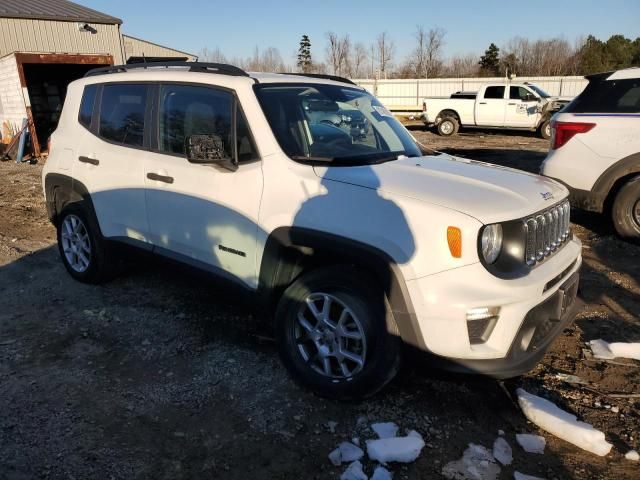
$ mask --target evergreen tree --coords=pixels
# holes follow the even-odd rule
[[[309,37],[305,33],[300,40],[297,58],[297,66],[301,71],[303,73],[309,73],[312,69],[311,47],[311,43]]]
[[[499,57],[499,48],[492,42],[483,56],[482,54],[479,64],[483,73],[494,75],[499,75],[500,62]]]

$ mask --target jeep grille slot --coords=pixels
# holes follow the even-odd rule
[[[527,265],[533,266],[551,255],[560,248],[570,238],[570,208],[569,201],[565,200],[555,205],[548,209],[523,220],[524,228],[526,237],[525,248],[525,258]]]

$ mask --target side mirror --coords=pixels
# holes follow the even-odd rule
[[[539,99],[538,97],[534,95],[529,93],[530,94],[527,94],[523,100],[525,102],[535,101],[539,101]]]
[[[187,159],[190,163],[201,164],[218,164],[233,171],[237,170],[237,166],[232,157],[230,157],[225,149],[224,139],[220,136],[215,134],[200,134],[188,136],[185,141],[185,150]]]

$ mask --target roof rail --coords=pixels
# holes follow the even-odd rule
[[[330,80],[338,82],[351,84],[356,85],[353,81],[344,77],[337,76],[333,75],[324,74],[304,73],[282,73],[288,75],[293,75],[307,77],[323,79]]]
[[[189,72],[198,72],[211,73],[234,76],[242,76],[249,77],[249,74],[237,67],[232,65],[217,63],[174,61],[166,62],[150,62],[111,66],[92,69],[87,72],[84,77],[113,73],[119,73],[137,69],[159,68],[162,67],[167,68],[176,67],[189,68]]]

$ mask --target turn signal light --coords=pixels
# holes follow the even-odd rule
[[[449,226],[447,229],[447,240],[449,248],[451,255],[455,258],[461,258],[462,248],[461,230],[457,227]]]

